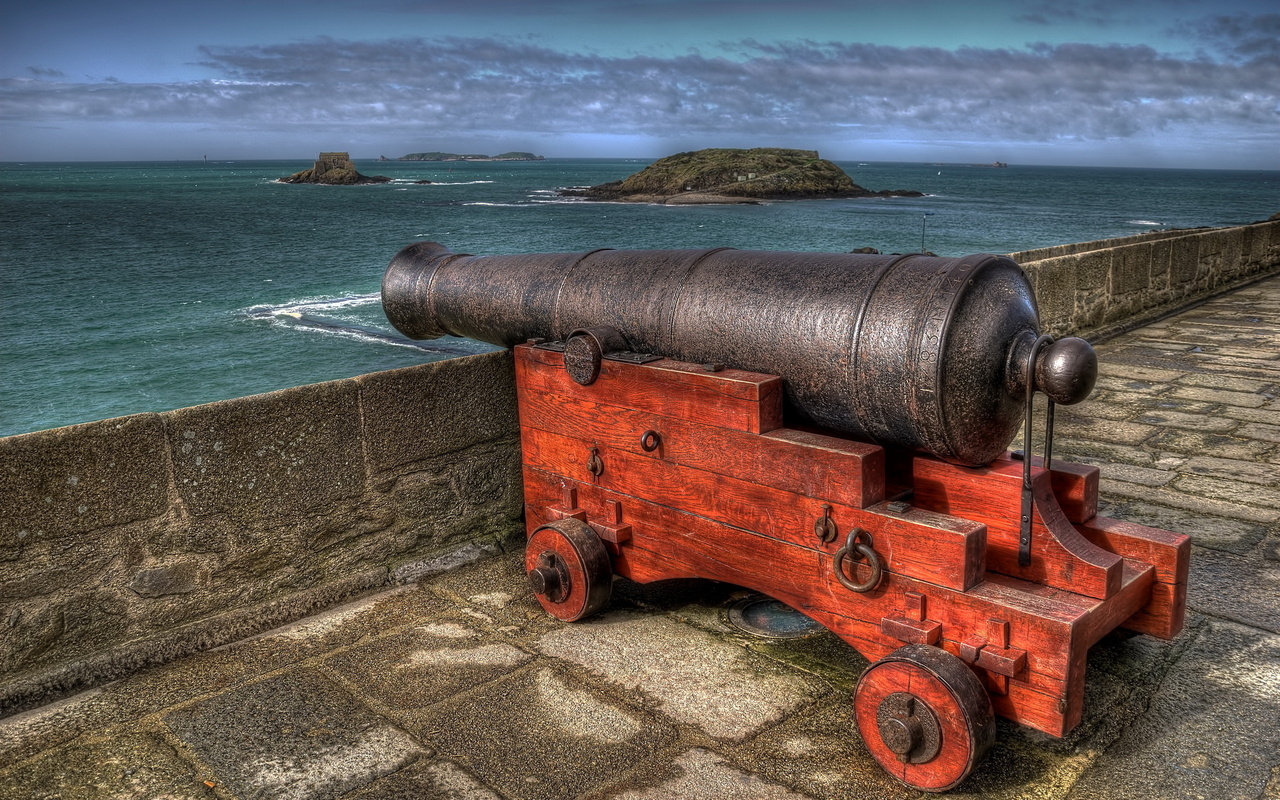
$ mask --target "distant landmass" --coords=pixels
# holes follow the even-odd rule
[[[357,185],[389,182],[391,178],[384,176],[366,176],[358,172],[346,152],[331,152],[329,153],[320,153],[312,168],[295,173],[279,180],[284,183],[298,183],[336,185]]]
[[[527,152],[512,151],[495,155],[473,154],[460,154],[440,152],[427,152],[406,154],[395,160],[402,161],[539,161],[544,160],[543,156]],[[381,160],[387,160],[384,156]]]
[[[732,149],[714,148],[676,154],[659,160],[625,179],[590,187],[561,190],[561,195],[593,200],[681,204],[753,203],[769,199],[799,199],[829,197],[921,197],[923,193],[912,190],[892,190],[872,191],[858,185],[833,162],[820,158],[817,151],[779,148]]]

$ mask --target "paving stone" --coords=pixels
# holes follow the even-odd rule
[[[1198,611],[1275,633],[1280,633],[1280,562],[1225,553],[1207,553],[1196,549],[1191,560],[1188,587],[1188,605]],[[1272,667],[1280,680],[1280,662],[1276,662]]]
[[[1130,725],[1118,742],[1099,757],[1069,793],[1070,800],[1132,800],[1136,798],[1254,800],[1263,796],[1268,781],[1280,758],[1280,669],[1280,637],[1226,622],[1211,620],[1188,650],[1164,677],[1147,713]]]
[[[1195,431],[1225,434],[1231,431],[1239,425],[1238,421],[1232,419],[1180,412],[1168,409],[1150,409],[1137,417],[1136,421],[1144,424],[1164,427],[1183,428]]]
[[[1210,456],[1198,456],[1187,460],[1179,471],[1231,480],[1274,486],[1280,481],[1280,473],[1271,465],[1248,461]]]
[[[1096,419],[1125,420],[1134,415],[1138,409],[1148,407],[1135,398],[1151,402],[1158,402],[1161,397],[1141,395],[1119,399],[1116,392],[1098,392],[1080,404],[1073,406],[1057,406],[1056,411],[1056,423],[1086,431]]]
[[[362,707],[331,680],[308,669],[298,669],[206,699],[165,714],[165,722],[198,759],[212,768],[214,782],[224,785],[243,800],[317,800],[336,797],[408,765],[428,752],[409,735]]]
[[[474,624],[505,632],[518,641],[532,641],[545,630],[557,628],[564,624],[544,612],[530,591],[524,568],[523,543],[499,558],[489,559],[472,567],[444,574],[431,582],[430,591],[452,604],[458,613],[470,618]]]
[[[165,798],[169,800],[185,800],[189,798],[210,798],[214,796],[191,764],[183,760],[158,736],[129,728],[107,729],[79,739],[66,747],[46,752],[39,757],[12,769],[0,770],[0,796],[10,800],[116,800],[120,798]]]
[[[1252,522],[1273,523],[1280,519],[1280,508],[1261,508],[1229,501],[1201,497],[1167,488],[1158,488],[1110,480],[1104,476],[1100,480],[1100,495],[1107,498],[1121,498],[1139,500],[1187,510],[1200,514],[1213,515]]]
[[[1258,423],[1247,423],[1239,427],[1236,432],[1236,436],[1241,436],[1257,440],[1263,440],[1269,442],[1280,442],[1280,425],[1270,425]]]
[[[632,790],[609,796],[621,800],[687,800],[692,797],[701,800],[807,800],[805,796],[746,772],[741,771],[729,765],[723,757],[704,749],[690,749],[675,759],[674,765],[681,773],[659,785],[648,788]]]
[[[1212,403],[1181,398],[1166,393],[1156,396],[1138,395],[1130,399],[1112,401],[1116,406],[1124,408],[1136,416],[1152,413],[1158,414],[1167,411],[1176,411],[1184,414],[1199,415],[1207,414],[1219,406]]]
[[[1231,418],[1246,422],[1261,423],[1269,426],[1280,427],[1280,410],[1272,408],[1238,408],[1232,407],[1223,409],[1220,413]]]
[[[445,758],[452,760],[504,796],[532,800],[575,797],[598,785],[612,781],[676,738],[675,728],[640,709],[627,705],[549,666],[535,665],[417,714],[406,724]]]
[[[1227,479],[1196,474],[1183,474],[1173,483],[1173,488],[1207,498],[1260,507],[1276,514],[1270,519],[1262,519],[1258,521],[1274,521],[1280,517],[1280,490],[1235,479]]]
[[[1094,441],[1087,438],[1087,431],[1072,427],[1055,433],[1054,448],[1055,459],[1059,458],[1101,465],[1119,463],[1148,466],[1155,466],[1156,455],[1149,450],[1115,443]]]
[[[1154,424],[1145,424],[1120,420],[1109,420],[1095,417],[1084,427],[1072,426],[1072,431],[1088,440],[1129,445],[1141,444],[1160,432],[1161,428]]]
[[[1158,434],[1145,443],[1148,448],[1196,456],[1204,455],[1242,460],[1261,460],[1273,451],[1274,444],[1246,438],[1242,426],[1231,436],[1186,430],[1168,429]]]
[[[1183,377],[1184,373],[1180,371],[1148,367],[1129,363],[1119,360],[1103,358],[1099,360],[1099,376],[1109,376],[1129,380],[1149,381],[1158,384],[1165,384],[1173,382]],[[1110,355],[1118,355],[1113,348],[1102,347],[1102,351]]]
[[[568,626],[544,635],[538,645],[544,654],[582,665],[588,671],[630,691],[638,691],[655,700],[659,710],[675,720],[698,727],[713,737],[740,741],[784,717],[827,690],[822,685],[728,641],[664,617],[615,612],[590,623]]]
[[[851,692],[847,692],[809,707],[756,737],[727,751],[726,756],[738,766],[797,789],[822,800],[840,800],[858,797],[891,799],[917,797],[919,793],[904,786],[889,776],[868,753],[857,731]]]
[[[1151,504],[1140,500],[1119,501],[1113,500],[1100,502],[1099,514],[1105,516],[1134,522],[1156,528],[1172,531],[1190,536],[1195,544],[1213,551],[1223,551],[1241,554],[1249,552],[1265,537],[1270,527],[1266,524],[1194,513],[1186,510]],[[1211,553],[1203,557],[1214,557]]]
[[[1171,396],[1192,400],[1198,400],[1235,407],[1246,408],[1259,408],[1266,402],[1266,398],[1259,394],[1198,387],[1175,386],[1170,392]]]
[[[75,738],[87,730],[127,718],[120,710],[115,698],[101,689],[92,689],[41,707],[0,719],[0,765],[14,764],[39,752],[57,747]]]
[[[1199,373],[1186,373],[1175,381],[1179,384],[1242,392],[1260,393],[1272,384],[1266,381],[1242,378],[1225,375]]]
[[[1120,463],[1103,464],[1104,473],[1110,480],[1136,484],[1144,486],[1163,486],[1169,483],[1179,474],[1175,471],[1136,466]]]
[[[797,669],[820,677],[839,691],[850,691],[868,662],[858,652],[830,631],[819,627],[810,635],[798,638],[777,639],[746,633],[729,621],[730,611],[739,600],[764,597],[759,593],[728,584],[701,579],[660,581],[652,584],[637,584],[620,578],[615,582],[613,603],[629,602],[647,609],[657,610]]]
[[[502,800],[502,798],[457,764],[444,760],[421,759],[417,762],[393,774],[380,779],[363,789],[344,795],[341,800]]]
[[[1104,374],[1099,376],[1095,385],[1097,390],[1103,390],[1126,394],[1160,394],[1166,390],[1166,382],[1158,382],[1135,379],[1114,374],[1108,375]]]
[[[461,623],[443,620],[417,626],[402,633],[385,637],[334,655],[324,661],[325,666],[343,677],[360,692],[388,708],[405,709],[425,706],[453,696],[466,689],[495,679],[518,668],[532,658],[530,654],[508,643],[497,641]]]

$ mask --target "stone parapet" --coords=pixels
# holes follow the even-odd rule
[[[1027,271],[1035,290],[1045,331],[1056,336],[1071,334],[1099,340],[1280,271],[1280,220],[1274,220],[1226,228],[1159,231],[1127,237],[1038,249],[1010,254]]]
[[[0,715],[190,652],[235,641],[369,591],[413,580],[501,550],[503,541],[520,533],[521,501],[517,420],[510,354],[496,352],[160,413],[141,414],[0,439],[0,690]]]

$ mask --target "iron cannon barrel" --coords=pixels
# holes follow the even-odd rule
[[[1097,370],[1071,354],[1031,370],[1039,343],[1039,321],[1034,295],[1023,270],[1007,257],[981,254],[961,258],[735,250],[596,250],[582,253],[476,256],[453,253],[438,243],[418,243],[402,249],[391,261],[382,280],[382,300],[389,322],[411,338],[434,338],[451,333],[506,347],[534,338],[564,340],[578,330],[605,327],[619,331],[628,349],[696,363],[712,363],[783,376],[788,415],[881,444],[923,449],[949,461],[970,465],[987,464],[1007,448],[1020,426],[1029,381],[1046,372],[1064,386],[1059,402],[1074,402],[1088,393]]]

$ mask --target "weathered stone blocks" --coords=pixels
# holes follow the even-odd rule
[[[357,387],[354,381],[338,381],[178,410],[165,415],[174,466],[175,485],[187,512],[196,517],[218,513],[266,522],[275,516],[283,525],[302,511],[360,494],[363,487],[364,467],[361,455]]]
[[[500,541],[519,534],[522,507],[513,376],[509,354],[492,353],[156,414],[144,414],[0,440],[0,716],[49,695],[111,679],[145,664],[231,641],[361,592],[428,574],[498,551]]]
[[[1054,335],[1070,334],[1093,338],[1133,327],[1191,302],[1234,288],[1257,276],[1280,270],[1280,219],[1250,225],[1219,229],[1173,230],[1010,254],[1027,272],[1036,291],[1044,329]],[[1074,293],[1066,289],[1067,273],[1075,273]]]
[[[492,353],[434,363],[432,369],[410,368],[371,374],[357,378],[366,412],[366,447],[374,484],[383,483],[403,467],[490,440],[519,437],[511,353],[498,350]]]
[[[9,556],[36,541],[66,538],[159,515],[167,506],[168,467],[163,426],[158,414],[142,414],[0,439],[0,495],[9,513],[0,514],[0,551]]]

